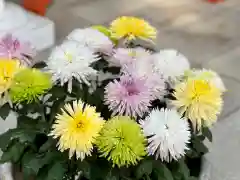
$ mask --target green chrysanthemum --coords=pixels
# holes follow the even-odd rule
[[[51,88],[52,84],[50,75],[48,74],[35,69],[26,68],[15,75],[12,86],[10,88],[10,96],[11,100],[15,103],[19,103],[25,101],[29,103],[36,99],[43,94],[49,89]]]
[[[139,125],[133,120],[127,116],[116,116],[107,122],[101,132],[96,142],[98,148],[103,157],[107,157],[110,162],[110,159],[113,163],[113,166],[117,165],[119,167],[123,166],[136,165],[138,161],[142,159],[142,157],[146,155],[145,147],[146,143],[146,140],[143,134]]]

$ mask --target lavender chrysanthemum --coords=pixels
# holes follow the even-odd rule
[[[135,117],[138,116],[142,116],[144,112],[148,111],[148,109],[150,105],[150,101],[153,100],[152,96],[145,78],[132,77],[132,76],[125,75],[121,77],[120,76],[120,81],[115,80],[114,82],[110,82],[106,87],[105,90],[105,103],[113,113],[113,115],[127,115]]]
[[[162,99],[163,97],[166,93],[166,87],[165,80],[162,75],[154,71],[154,65],[152,62],[152,60],[151,55],[149,56],[147,56],[140,58],[132,63],[125,66],[121,69],[122,73],[125,74],[132,76],[146,79],[147,86],[149,87],[149,91],[151,91],[152,96],[157,99]]]
[[[29,42],[22,42],[17,39],[10,34],[6,34],[0,41],[0,57],[4,58],[13,59],[18,59],[22,65],[29,66],[33,65],[33,58],[36,54],[36,50],[33,47]]]

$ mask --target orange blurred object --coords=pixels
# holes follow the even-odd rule
[[[217,3],[224,2],[224,0],[206,0],[207,2],[212,3]]]
[[[39,15],[44,16],[46,13],[47,8],[51,1],[52,0],[24,0],[23,3],[24,8],[35,13]]]

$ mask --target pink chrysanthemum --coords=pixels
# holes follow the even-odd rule
[[[0,57],[4,58],[13,59],[19,59],[22,65],[30,66],[33,64],[32,60],[36,53],[35,49],[33,48],[29,42],[21,42],[16,38],[11,35],[12,34],[6,34],[0,41]]]
[[[145,78],[136,78],[131,76],[126,75],[122,76],[121,76],[119,81],[115,80],[114,82],[111,82],[106,86],[105,91],[105,103],[113,113],[113,115],[127,115],[135,117],[138,116],[142,116],[144,112],[148,111],[148,109],[150,105],[150,101],[153,100],[152,96]]]
[[[162,99],[166,93],[166,89],[165,80],[161,75],[155,72],[154,71],[154,66],[152,62],[151,56],[146,56],[141,58],[140,58],[136,61],[123,67],[121,70],[123,74],[128,74],[128,75],[140,78],[145,78],[146,80],[147,86],[149,87],[149,91],[151,91],[152,96],[156,99]]]
[[[113,57],[111,60],[111,62],[115,65],[120,66],[122,67],[130,64],[136,61],[138,61],[139,58],[142,58],[150,55],[150,52],[149,52],[143,48],[139,47],[135,47],[137,48],[119,48],[115,50]]]

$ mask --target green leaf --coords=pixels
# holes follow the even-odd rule
[[[120,173],[116,172],[118,170],[113,169],[111,170],[110,170],[106,177],[103,179],[108,180],[119,180],[120,178],[118,174]]]
[[[198,180],[199,178],[192,176],[187,179],[188,180]]]
[[[143,175],[147,175],[151,174],[153,167],[153,161],[151,160],[143,160],[139,165],[136,171],[136,178],[139,179],[143,177]]]
[[[189,178],[190,174],[190,173],[189,169],[184,160],[184,159],[180,160],[179,161],[179,170],[183,176],[183,178],[187,180]]]
[[[60,110],[63,105],[64,107],[64,102],[65,98],[63,98],[56,100],[53,104],[51,110],[50,118],[49,119],[50,123],[54,123],[53,122],[56,115]],[[51,126],[52,124],[49,125]]]
[[[16,139],[17,139],[21,142],[23,143],[28,142],[32,143],[34,140],[36,136],[36,135],[38,132],[34,130],[28,129],[29,130],[23,129],[13,129],[12,131],[12,135],[11,140]]]
[[[1,135],[0,136],[0,149],[2,149],[4,151],[7,147],[9,143],[13,140],[18,139],[20,143],[24,143],[28,142],[32,143],[34,140],[37,132],[33,131],[35,130],[27,129],[22,129],[18,128],[20,129],[10,129],[6,132]]]
[[[78,170],[83,172],[83,176],[88,179],[90,179],[90,174],[91,174],[90,170],[91,172],[91,167],[89,163],[87,161],[83,161],[79,163],[78,164]]]
[[[156,161],[154,167],[154,171],[157,175],[157,179],[160,180],[174,180],[171,172],[166,166],[167,165],[165,165],[158,161]]]
[[[51,96],[49,100],[58,99],[62,98],[66,96],[66,92],[64,88],[63,87],[55,86],[51,88],[53,89],[50,90],[50,94],[52,94],[52,98]]]
[[[23,168],[23,172],[30,175],[36,175],[43,166],[47,164],[49,164],[58,156],[53,152],[48,152],[45,154],[41,155],[29,152],[25,154],[22,160]]]
[[[8,131],[0,135],[0,149],[4,151],[6,150],[9,144],[10,142],[11,144],[10,138],[11,140],[11,133],[8,132],[12,130],[8,130]]]
[[[40,153],[48,151],[50,148],[51,147],[52,147],[55,141],[51,138],[49,137],[47,141],[40,147],[39,151]]]
[[[202,154],[204,154],[208,152],[208,148],[205,146],[204,142],[199,139],[199,138],[196,137],[192,139],[193,148],[199,153]]]
[[[21,129],[28,132],[45,133],[47,132],[45,131],[47,131],[49,127],[48,123],[43,121],[39,121],[38,119],[34,119],[25,115],[20,115],[18,118],[18,129]]]
[[[101,32],[111,39],[114,44],[118,43],[117,42],[117,39],[113,37],[110,30],[104,26],[100,25],[96,25],[91,27]]]
[[[212,133],[208,127],[203,127],[202,129],[202,133],[211,143],[213,139],[212,134]]]
[[[107,27],[100,25],[94,25],[96,26],[92,26],[92,28],[97,30],[105,35],[109,37],[111,36],[111,33]]]
[[[11,108],[7,102],[5,105],[4,103],[4,105],[0,107],[0,117],[4,120],[7,118],[11,110]]]
[[[51,166],[48,172],[45,180],[62,180],[64,176],[65,172],[66,174],[67,169],[65,164],[61,162],[55,162],[57,163],[53,164],[53,166]]]
[[[9,146],[5,152],[3,152],[0,163],[4,163],[10,161],[14,162],[14,163],[18,162],[21,157],[23,154],[26,147],[26,145],[22,144],[19,142],[14,142],[10,145],[12,146]]]

